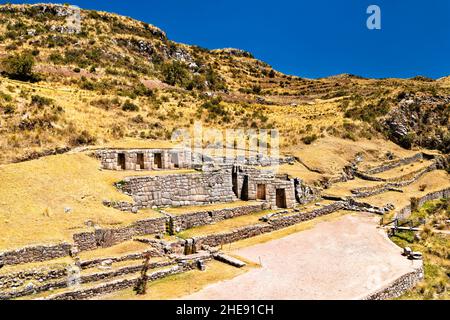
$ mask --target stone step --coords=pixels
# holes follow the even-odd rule
[[[214,259],[238,268],[241,268],[245,266],[247,264],[233,257],[227,255],[223,253],[219,252],[220,253],[216,253],[213,255]]]

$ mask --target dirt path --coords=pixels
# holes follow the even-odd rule
[[[362,214],[360,215],[348,215],[334,221],[320,223],[315,228],[272,241],[238,250],[234,254],[256,262],[262,261],[262,268],[252,270],[233,279],[211,285],[196,293],[182,298],[184,299],[235,299],[239,300],[260,299],[358,299],[381,288],[403,274],[413,270],[413,263],[402,256],[400,249],[388,240],[382,230],[376,228],[379,218]]]

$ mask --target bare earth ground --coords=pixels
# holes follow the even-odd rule
[[[286,237],[235,251],[231,254],[262,264],[262,268],[256,268],[234,278],[211,285],[196,293],[184,297],[181,299],[217,299],[232,300],[273,299],[277,300],[292,299],[358,299],[383,287],[400,276],[413,270],[413,263],[401,255],[401,249],[388,240],[385,234],[376,227],[380,218],[364,214],[348,215],[336,220],[320,223],[312,229],[290,235]]]

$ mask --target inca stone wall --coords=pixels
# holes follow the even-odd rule
[[[230,208],[221,209],[205,211],[201,211],[195,212],[179,215],[170,215],[170,229],[174,232],[179,232],[191,228],[199,226],[206,225],[218,222],[223,220],[245,215],[263,210],[266,204],[260,203]]]
[[[277,230],[281,229],[306,221],[313,219],[320,216],[326,215],[345,208],[347,204],[344,202],[337,202],[309,212],[298,213],[293,215],[278,217],[269,220],[268,223],[263,223],[243,227],[227,232],[213,234],[205,236],[196,237],[186,240],[188,246],[189,241],[196,251],[200,250],[205,246],[212,247],[234,242]]]
[[[61,266],[60,268],[47,268],[33,269],[21,271],[14,272],[6,274],[0,275],[0,291],[6,290],[4,289],[21,287],[30,281],[36,281],[43,282],[58,279],[67,276],[67,270],[65,266]]]
[[[125,241],[130,240],[135,236],[140,236],[161,233],[165,233],[167,217],[158,218],[138,221],[129,226],[120,228],[104,229],[97,229],[93,232],[78,233],[73,236],[74,242],[80,251],[93,250],[101,247],[106,248]]]
[[[396,298],[403,294],[409,289],[415,286],[419,282],[423,279],[424,275],[423,265],[415,270],[402,276],[384,288],[383,288],[378,291],[363,298],[363,300],[384,300]]]
[[[72,291],[54,295],[50,296],[45,300],[83,300],[95,297],[95,296],[102,295],[132,287],[136,284],[138,280],[138,276],[130,279],[123,279],[100,285],[86,289],[76,289]],[[148,281],[153,281],[172,275],[187,271],[194,267],[190,265],[184,265],[182,266],[175,266],[168,269],[155,272],[148,275]]]
[[[450,187],[445,189],[429,193],[426,195],[420,198],[413,198],[411,199],[411,203],[400,210],[399,211],[396,215],[397,218],[401,220],[404,219],[408,218],[412,212],[413,211],[422,206],[427,202],[429,201],[446,198],[450,198]]]
[[[192,206],[234,201],[236,198],[232,190],[231,170],[227,169],[221,169],[201,173],[183,174],[177,174],[157,176],[131,177],[124,179],[121,186],[121,190],[133,198],[135,206],[139,208]]]
[[[293,208],[296,203],[296,196],[294,180],[290,179],[286,176],[276,176],[272,170],[261,170],[257,168],[244,166],[235,166],[232,168],[235,179],[233,187],[237,197],[243,200],[264,200],[268,202],[271,207],[277,207],[276,194],[276,189],[281,189],[285,191],[285,196],[286,208]],[[265,199],[258,199],[258,185],[263,185],[265,189]]]
[[[120,149],[112,150],[107,150],[100,150],[96,152],[96,156],[100,159],[102,168],[108,170],[156,170],[160,169],[165,170],[192,168],[192,156],[190,151],[174,149],[143,149],[121,150]],[[123,160],[120,159],[119,155],[123,156]],[[137,157],[143,157],[140,159]]]
[[[219,233],[201,237],[195,237],[192,239],[195,251],[201,250],[204,245],[212,247],[219,246],[225,244],[230,243],[249,238],[254,237],[258,235],[270,232],[275,229],[269,224],[264,223],[260,224],[243,227],[229,232]]]
[[[320,216],[327,215],[336,211],[346,209],[346,203],[342,201],[339,201],[323,207],[316,210],[304,213],[299,213],[292,215],[284,216],[268,221],[275,229],[279,229],[284,228],[306,221],[313,219]]]
[[[436,165],[435,163],[427,167],[408,174],[401,177],[400,178],[390,179],[391,182],[371,187],[358,188],[351,190],[354,197],[361,197],[361,198],[379,194],[387,192],[397,188],[406,186],[411,184],[415,182],[427,173],[437,169]]]
[[[388,162],[376,167],[370,169],[365,171],[364,173],[370,175],[379,173],[390,170],[397,167],[410,164],[411,163],[419,161],[423,159],[423,153],[418,153],[411,157],[404,158]]]
[[[45,261],[68,256],[72,247],[72,245],[68,243],[63,243],[55,245],[41,245],[25,247],[20,249],[10,251],[0,252],[0,265],[12,265],[28,263],[33,262],[38,262]]]

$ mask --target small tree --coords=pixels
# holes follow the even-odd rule
[[[5,71],[9,78],[24,81],[32,81],[36,79],[35,75],[33,74],[32,69],[34,65],[34,58],[31,54],[27,53],[23,53],[16,55],[10,55],[3,60],[3,64],[5,69]]]
[[[176,61],[171,62],[173,63],[167,63],[163,65],[162,70],[162,74],[164,78],[164,82],[170,85],[177,85],[184,86],[189,80],[189,73],[187,69],[183,63]]]

